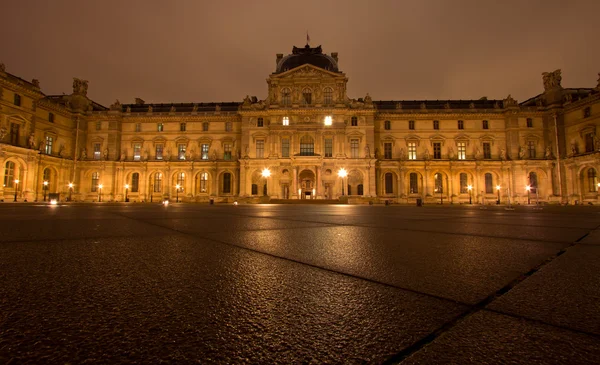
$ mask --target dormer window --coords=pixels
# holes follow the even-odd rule
[[[291,92],[289,88],[283,88],[281,91],[281,97],[282,105],[287,106],[289,106],[291,103]]]
[[[263,127],[264,125],[264,119],[261,117],[260,116],[257,120],[257,127]]]
[[[585,109],[584,107],[583,113],[583,117],[586,118],[590,117],[591,115],[591,109],[590,107],[586,107]]]
[[[351,119],[351,126],[358,126],[358,120],[356,116],[352,116]]]

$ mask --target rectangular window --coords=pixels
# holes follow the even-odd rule
[[[408,122],[409,126],[409,130],[414,130],[415,128],[415,121],[413,120],[411,120]]]
[[[384,123],[384,129],[386,130],[390,130],[391,128],[391,121],[387,120]]]
[[[224,151],[224,160],[231,160],[232,158],[232,144],[230,143],[224,143],[223,147]]]
[[[457,143],[458,153],[458,159],[461,160],[465,160],[466,158],[466,143],[464,142],[459,142]]]
[[[384,177],[385,183],[385,194],[393,194],[393,174],[391,173],[386,173]],[[350,195],[350,192],[347,194]]]
[[[96,130],[101,130],[102,125],[100,121],[99,121],[97,122],[96,122],[95,126]]]
[[[257,140],[256,143],[256,158],[264,158],[264,140]]]
[[[333,91],[332,89],[328,87],[329,88],[325,88],[324,93],[324,104],[329,105],[333,103]]]
[[[232,130],[232,122],[226,122],[225,127],[225,128],[227,132],[231,132]]]
[[[50,155],[52,154],[53,138],[54,137],[46,136],[45,150],[45,154]]]
[[[464,121],[462,120],[458,120],[458,129],[460,130],[464,129]]]
[[[208,131],[209,129],[209,124],[208,122],[204,122],[202,125],[202,130],[204,131]]]
[[[416,160],[417,158],[416,146],[416,142],[409,142],[408,145],[408,159],[411,160]]]
[[[332,157],[333,147],[333,139],[329,138],[328,138],[326,139],[325,140],[325,157]]]
[[[532,128],[533,126],[533,122],[532,118],[528,118],[526,119],[527,125],[528,128]]]
[[[209,148],[209,144],[202,144],[201,147],[201,159],[204,160],[208,160]]]
[[[536,157],[536,150],[535,141],[528,141],[528,148],[529,158],[533,159],[534,158]]]
[[[310,105],[312,101],[312,94],[310,91],[306,90],[304,90],[303,93],[303,103],[306,105]]]
[[[18,94],[14,94],[14,105],[17,106],[21,106],[21,96]]]
[[[54,123],[55,119],[55,115],[53,113],[49,113],[48,119],[50,123]]]
[[[163,145],[161,144],[157,144],[155,149],[156,153],[156,160],[162,160],[163,158]]]
[[[141,158],[141,144],[137,143],[133,145],[133,155],[134,161],[139,161]]]
[[[591,133],[589,133],[585,135],[585,151],[586,153],[590,152],[594,152],[596,146],[594,144],[594,135]]]
[[[164,126],[163,123],[157,123],[157,130],[158,132],[162,132],[164,130]]]
[[[139,192],[139,173],[134,173],[132,174],[131,187],[131,191],[132,193],[136,193]]]
[[[439,130],[439,122],[438,120],[434,120],[433,123],[433,129],[435,130]]]
[[[288,158],[290,154],[290,142],[289,138],[284,138],[281,140],[282,156],[283,157]]]
[[[484,142],[483,145],[483,151],[484,159],[491,159],[491,144],[488,142]]]
[[[91,192],[96,192],[98,191],[99,179],[99,174],[98,172],[94,172],[92,175],[91,186]]]
[[[141,132],[141,123],[136,123],[135,126],[135,132]]]
[[[94,159],[96,160],[100,160],[101,158],[101,144],[99,143],[94,143],[93,148],[94,146]]]
[[[186,144],[179,144],[178,147],[178,159],[181,160],[185,160],[186,158],[185,153],[186,155]]]
[[[261,117],[260,116],[257,120],[257,127],[263,127],[264,125],[264,119]]]
[[[433,145],[433,158],[436,159],[441,159],[441,143],[439,142],[434,142]]]
[[[358,118],[356,116],[352,116],[351,119],[351,126],[358,126]]]
[[[410,194],[417,194],[419,189],[418,188],[418,177],[416,173],[411,173],[409,179],[409,184]]]
[[[388,143],[384,143],[384,158],[387,159],[392,159],[392,143],[386,142]]]
[[[591,115],[591,107],[586,107],[584,110],[583,117],[586,118],[590,117]]]
[[[491,194],[494,192],[493,189],[493,178],[492,174],[488,173],[486,173],[484,177],[485,183],[485,190],[486,194]]]
[[[483,120],[482,123],[482,128],[485,129],[489,129],[489,125],[488,120]]]
[[[14,145],[18,145],[19,143],[19,135],[20,125],[16,123],[11,123],[10,134],[10,144]]]
[[[186,130],[186,123],[180,123],[180,130],[181,132],[185,132]]]
[[[231,174],[229,173],[224,173],[223,176],[223,193],[227,194],[231,193]]]
[[[291,104],[291,93],[290,89],[286,88],[284,88],[281,93],[281,97],[282,103],[284,106],[287,106]]]
[[[468,193],[468,177],[466,173],[461,173],[460,176],[460,192],[461,194],[465,194]]]
[[[152,190],[156,193],[158,193],[162,191],[162,173],[155,173],[154,178],[154,190]]]
[[[287,117],[283,117],[282,121],[282,125],[287,126],[289,126],[289,117],[285,116]]]
[[[359,140],[357,139],[351,139],[350,143],[351,147],[351,158],[359,158]]]

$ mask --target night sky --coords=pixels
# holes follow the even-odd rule
[[[339,52],[340,68],[349,77],[348,94],[356,99],[369,92],[374,100],[503,98],[510,94],[520,102],[543,91],[541,72],[562,68],[563,87],[594,87],[600,71],[600,0],[569,0],[477,1],[473,0],[385,1],[344,1],[310,0],[294,1],[130,1],[114,0],[92,1],[7,1],[2,8],[0,62],[5,63],[7,71],[28,80],[38,78],[45,94],[71,93],[72,76],[89,80],[89,97],[106,106],[118,99],[123,103],[132,103],[137,96],[148,102],[189,102],[240,101],[248,94],[264,99],[267,93],[266,77],[275,70],[275,53],[290,54],[293,45],[305,46],[307,29],[313,46],[322,45],[324,53]]]

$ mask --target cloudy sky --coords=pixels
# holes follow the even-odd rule
[[[240,101],[247,94],[264,98],[267,93],[265,80],[275,68],[275,53],[289,54],[293,45],[304,46],[308,29],[313,47],[321,44],[325,53],[339,52],[340,69],[349,77],[349,97],[363,97],[368,91],[375,100],[505,98],[509,93],[521,102],[543,90],[541,72],[562,68],[563,87],[594,87],[600,71],[600,0],[423,0],[339,1],[319,0],[285,1],[119,0],[85,1],[49,0],[36,1],[22,0],[5,3],[0,28],[3,38],[0,48],[0,62],[5,63],[7,71],[28,80],[38,78],[45,94],[71,93],[72,76],[89,80],[89,97],[107,106],[116,99],[129,104],[137,96],[149,102],[187,102]]]

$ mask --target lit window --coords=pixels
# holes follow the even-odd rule
[[[139,161],[141,157],[141,144],[137,143],[133,145],[133,155],[134,161]]]
[[[434,176],[434,188],[436,193],[443,193],[443,177],[441,173],[436,173]]]
[[[14,177],[15,170],[15,166],[14,162],[10,161],[7,161],[5,165],[5,170],[4,181],[3,183],[5,188],[13,188],[14,186],[15,175]]]
[[[163,123],[158,123],[157,126],[157,130],[158,132],[162,132],[164,130],[164,126]]]
[[[163,145],[161,144],[157,144],[155,149],[156,153],[156,160],[162,160],[163,158]]]
[[[460,173],[460,192],[461,194],[465,194],[468,193],[468,177],[466,173]]]
[[[45,150],[45,154],[50,155],[52,154],[53,138],[54,137],[46,136]]]
[[[286,117],[283,117],[282,121],[282,125],[287,126],[289,126],[289,117],[285,116]]]
[[[597,180],[596,170],[593,168],[589,168],[587,173],[589,189],[589,192],[596,192],[598,191]]]
[[[411,173],[409,176],[409,190],[410,194],[416,194],[419,192],[418,183],[418,177],[417,173]]]
[[[153,191],[156,193],[158,193],[162,191],[162,173],[158,172],[154,174],[154,184]]]
[[[458,153],[458,159],[461,160],[465,160],[466,158],[466,143],[464,142],[459,142],[457,143]]]
[[[204,172],[200,174],[200,192],[207,192],[207,188],[208,174],[205,172]]]
[[[326,116],[324,120],[324,125],[327,126],[331,126],[332,124],[332,117],[330,116]]]
[[[411,160],[416,160],[417,156],[416,147],[416,142],[409,142],[408,145],[408,159]]]
[[[94,146],[94,159],[96,160],[100,160],[101,158],[101,144],[99,143],[94,143],[93,148]]]
[[[94,172],[92,175],[91,184],[91,192],[96,192],[98,191],[99,181],[99,174],[98,172]]]
[[[230,143],[224,143],[223,147],[224,151],[224,160],[231,160],[232,158],[232,144]]]
[[[181,160],[185,160],[186,158],[185,154],[186,152],[186,144],[179,144],[178,147],[178,159]]]
[[[208,160],[209,150],[209,144],[202,144],[201,147],[201,159],[204,160]]]
[[[176,185],[179,185],[179,191],[182,192],[185,184],[185,173],[183,172],[181,172],[177,174],[176,179]]]

